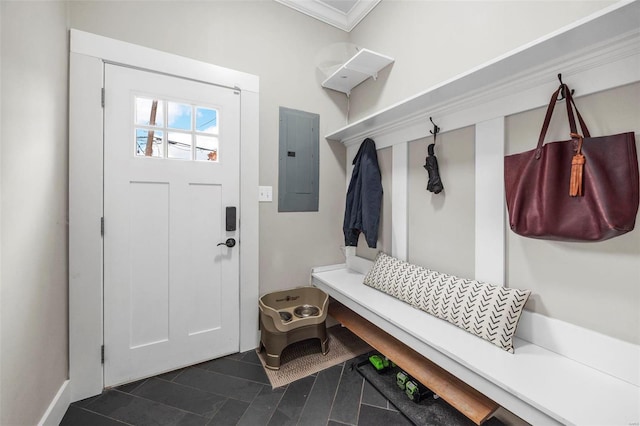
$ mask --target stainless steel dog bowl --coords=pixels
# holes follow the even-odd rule
[[[294,314],[296,317],[303,318],[315,316],[319,315],[320,310],[317,306],[309,305],[303,305],[296,307],[294,310]]]
[[[290,313],[286,311],[279,311],[279,314],[283,322],[287,322],[291,321],[292,317],[291,313]]]

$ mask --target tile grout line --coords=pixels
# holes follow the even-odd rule
[[[213,374],[225,375],[226,376],[238,379],[243,380],[254,383],[267,386],[272,386],[267,376],[267,383],[263,382],[257,381],[250,379],[229,374],[218,372],[214,370],[211,370],[207,368],[202,368],[200,369],[204,371]],[[257,364],[249,363],[245,363],[243,364],[254,365],[254,366]]]
[[[156,376],[152,376],[150,377],[144,378],[137,381],[139,383],[130,391],[132,392],[134,391],[144,384],[149,380],[155,377]],[[132,381],[134,382],[126,383],[113,387],[104,388],[103,391],[113,390],[117,390],[122,387],[136,383],[136,381]],[[129,392],[125,392],[121,391],[119,392],[126,393],[131,393]],[[94,401],[90,402],[93,403]]]
[[[259,366],[263,366],[262,365],[258,360],[258,363],[253,362],[245,361],[243,359],[239,359],[235,361],[241,362],[247,364],[255,365]],[[252,351],[256,353],[256,357],[257,355],[257,348],[247,351],[248,352]]]
[[[256,393],[256,394],[250,402],[248,402],[248,404],[245,410],[236,423],[237,424],[239,424],[242,420],[242,419],[247,413],[251,407],[253,403],[258,397],[264,388],[264,385],[260,390],[260,391]]]
[[[361,410],[363,403],[364,391],[366,379],[364,377],[360,376],[362,380],[361,387],[360,398],[358,407],[358,411],[356,419],[356,425],[358,424]],[[357,372],[358,376],[359,375],[361,373]]]
[[[136,398],[154,403],[168,408],[177,410],[184,413],[193,415],[207,420],[207,423],[212,420],[220,409],[219,407],[212,417],[209,417],[171,405],[148,398],[139,395],[121,391],[116,389],[110,389],[107,391],[113,391]],[[245,401],[211,392],[198,388],[177,383],[173,384],[200,391],[212,395],[218,396],[225,399],[225,404],[228,400],[232,400],[247,403],[247,401]],[[78,407],[95,414],[115,420],[128,425],[136,426],[110,416],[108,416],[88,408],[94,401],[86,407]],[[250,406],[252,401],[248,403]]]
[[[342,381],[342,379],[347,362],[343,362],[342,367],[341,373],[334,391],[334,394],[331,403],[328,416],[327,419],[327,426],[330,421],[332,421],[331,417],[333,410],[338,391],[339,388]]]
[[[309,390],[309,394],[308,394],[299,416],[296,422],[296,426],[300,425],[300,422],[302,418],[302,414],[303,414],[307,406],[310,397],[312,393],[314,388],[315,388],[318,377],[318,375],[317,374],[314,378],[313,383],[310,389]]]
[[[80,409],[99,416],[102,417],[115,421],[124,425],[131,426],[135,426],[135,425],[106,415],[101,413],[96,412],[83,407],[76,406],[76,408]]]
[[[251,405],[259,394],[256,394],[251,401],[245,401],[231,397],[227,395],[223,395],[196,387],[175,382],[172,380],[167,380],[154,376],[146,379],[137,386],[130,392],[127,392],[114,388],[105,389],[101,395],[96,398],[96,400],[110,391],[116,392],[127,395],[157,404],[189,414],[197,416],[209,421],[213,418],[206,417],[200,414],[167,404],[136,394],[132,393],[152,378],[156,378],[165,382],[206,393],[206,394],[218,396],[225,399],[225,404],[229,399],[236,401],[245,402]],[[85,407],[78,407],[90,412],[96,414],[118,421],[122,421],[90,409],[91,405],[96,402],[94,400]],[[230,375],[216,372],[205,369],[199,369],[204,372],[212,374],[217,374],[229,377],[238,378]],[[241,378],[239,379],[262,385],[264,387],[268,387],[263,383],[255,382]],[[190,368],[198,368],[196,367],[187,367],[177,375],[174,379],[181,375],[185,371]],[[129,424],[129,423],[124,422],[122,423]]]
[[[264,424],[268,425],[271,420],[276,412],[285,394],[288,389],[288,384],[287,384],[284,390],[281,394],[279,399],[269,417],[266,423]]]
[[[186,384],[170,381],[164,379],[158,378],[160,380],[179,386],[199,391],[204,393],[221,397],[227,399],[232,399],[237,401],[246,402],[242,400],[217,393],[197,387]],[[237,377],[219,373],[214,374],[220,374],[228,377],[237,378]],[[137,395],[125,392],[119,391],[119,392],[135,396],[139,396]],[[202,369],[205,372],[210,373],[212,372]],[[265,385],[264,384],[256,382],[252,382],[258,384]],[[181,372],[176,378],[183,373]],[[169,406],[166,403],[165,405]],[[116,389],[111,389],[114,390]]]
[[[209,419],[209,418],[191,411],[188,411],[184,409],[167,404],[139,395],[115,390],[120,393],[151,402],[157,404],[189,414],[191,414],[205,419]],[[222,396],[214,393],[208,392],[209,393],[218,396]],[[230,399],[228,396],[224,398]]]
[[[242,380],[253,383],[265,386],[272,386],[270,382],[268,382],[268,376],[267,378],[267,382],[262,382],[249,379],[225,373],[223,373],[212,370],[205,368],[198,368],[201,370],[210,374],[227,376],[236,379]],[[256,365],[254,364],[249,364],[252,365]],[[244,363],[247,364],[249,363]]]

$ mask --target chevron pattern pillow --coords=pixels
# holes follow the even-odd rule
[[[474,280],[460,278],[427,269],[398,259],[380,252],[373,266],[364,279],[364,284],[382,291],[432,315],[449,322],[473,334],[482,338],[513,354],[513,339],[521,313],[530,294],[530,290],[522,290],[494,285]]]

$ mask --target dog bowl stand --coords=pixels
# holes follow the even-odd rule
[[[280,357],[283,350],[291,344],[308,339],[316,338],[320,340],[322,354],[326,355],[329,349],[326,327],[326,321],[328,302],[328,295],[321,290],[314,287],[301,287],[267,294],[260,298],[259,303],[260,312],[261,344],[260,350],[266,350],[265,364],[268,369],[279,370],[281,363]]]

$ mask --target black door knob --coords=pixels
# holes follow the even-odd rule
[[[236,244],[236,240],[233,238],[228,238],[226,241],[221,243],[217,244],[217,246],[225,245],[230,248],[234,247]]]

